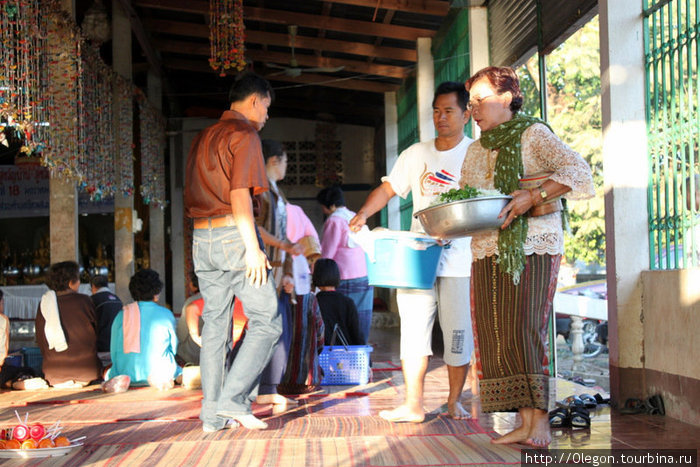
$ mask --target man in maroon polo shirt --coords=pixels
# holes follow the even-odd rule
[[[256,227],[253,215],[252,196],[269,189],[258,132],[266,122],[273,92],[268,82],[252,72],[238,76],[229,93],[230,110],[225,111],[218,122],[199,133],[193,142],[187,161],[185,195],[186,216],[193,219],[193,262],[204,301],[202,339],[200,358],[203,398],[200,417],[205,432],[213,432],[225,428],[229,419],[250,429],[264,429],[268,425],[251,414],[251,402],[256,396],[261,373],[267,364],[282,331],[282,321],[278,312],[275,285],[269,277],[270,265]],[[248,318],[248,331],[229,371],[225,371],[224,364],[234,296],[240,298]]]

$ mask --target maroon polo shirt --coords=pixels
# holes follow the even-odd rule
[[[185,208],[185,215],[190,218],[210,217],[231,214],[230,191],[235,189],[250,188],[251,196],[261,193],[269,189],[259,135],[255,127],[239,112],[228,110],[223,113],[221,119],[215,124],[201,131],[194,140],[188,156],[186,171],[186,181],[184,194]]]

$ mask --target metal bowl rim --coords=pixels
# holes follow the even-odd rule
[[[503,200],[508,199],[512,199],[512,196],[508,195],[497,195],[495,196],[486,196],[466,199],[458,200],[446,203],[443,203],[425,208],[415,213],[412,217],[417,217],[423,213],[439,208],[443,208],[449,206],[467,203],[475,201],[486,200],[498,199]]]

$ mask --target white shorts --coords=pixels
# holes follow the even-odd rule
[[[397,300],[401,323],[400,359],[425,357],[432,355],[432,330],[437,311],[444,341],[444,352],[443,359],[448,366],[461,366],[469,363],[474,346],[470,307],[470,277],[437,277],[434,289],[397,289]]]

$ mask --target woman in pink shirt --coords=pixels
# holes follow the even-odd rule
[[[336,290],[352,299],[356,306],[360,323],[360,330],[366,343],[368,341],[372,318],[373,296],[373,287],[368,285],[367,269],[364,251],[348,237],[349,231],[348,222],[356,214],[346,208],[343,192],[339,186],[331,186],[320,191],[317,196],[317,201],[321,204],[324,214],[328,216],[323,229],[321,244],[321,257],[333,259],[337,263],[340,270],[340,284]]]

